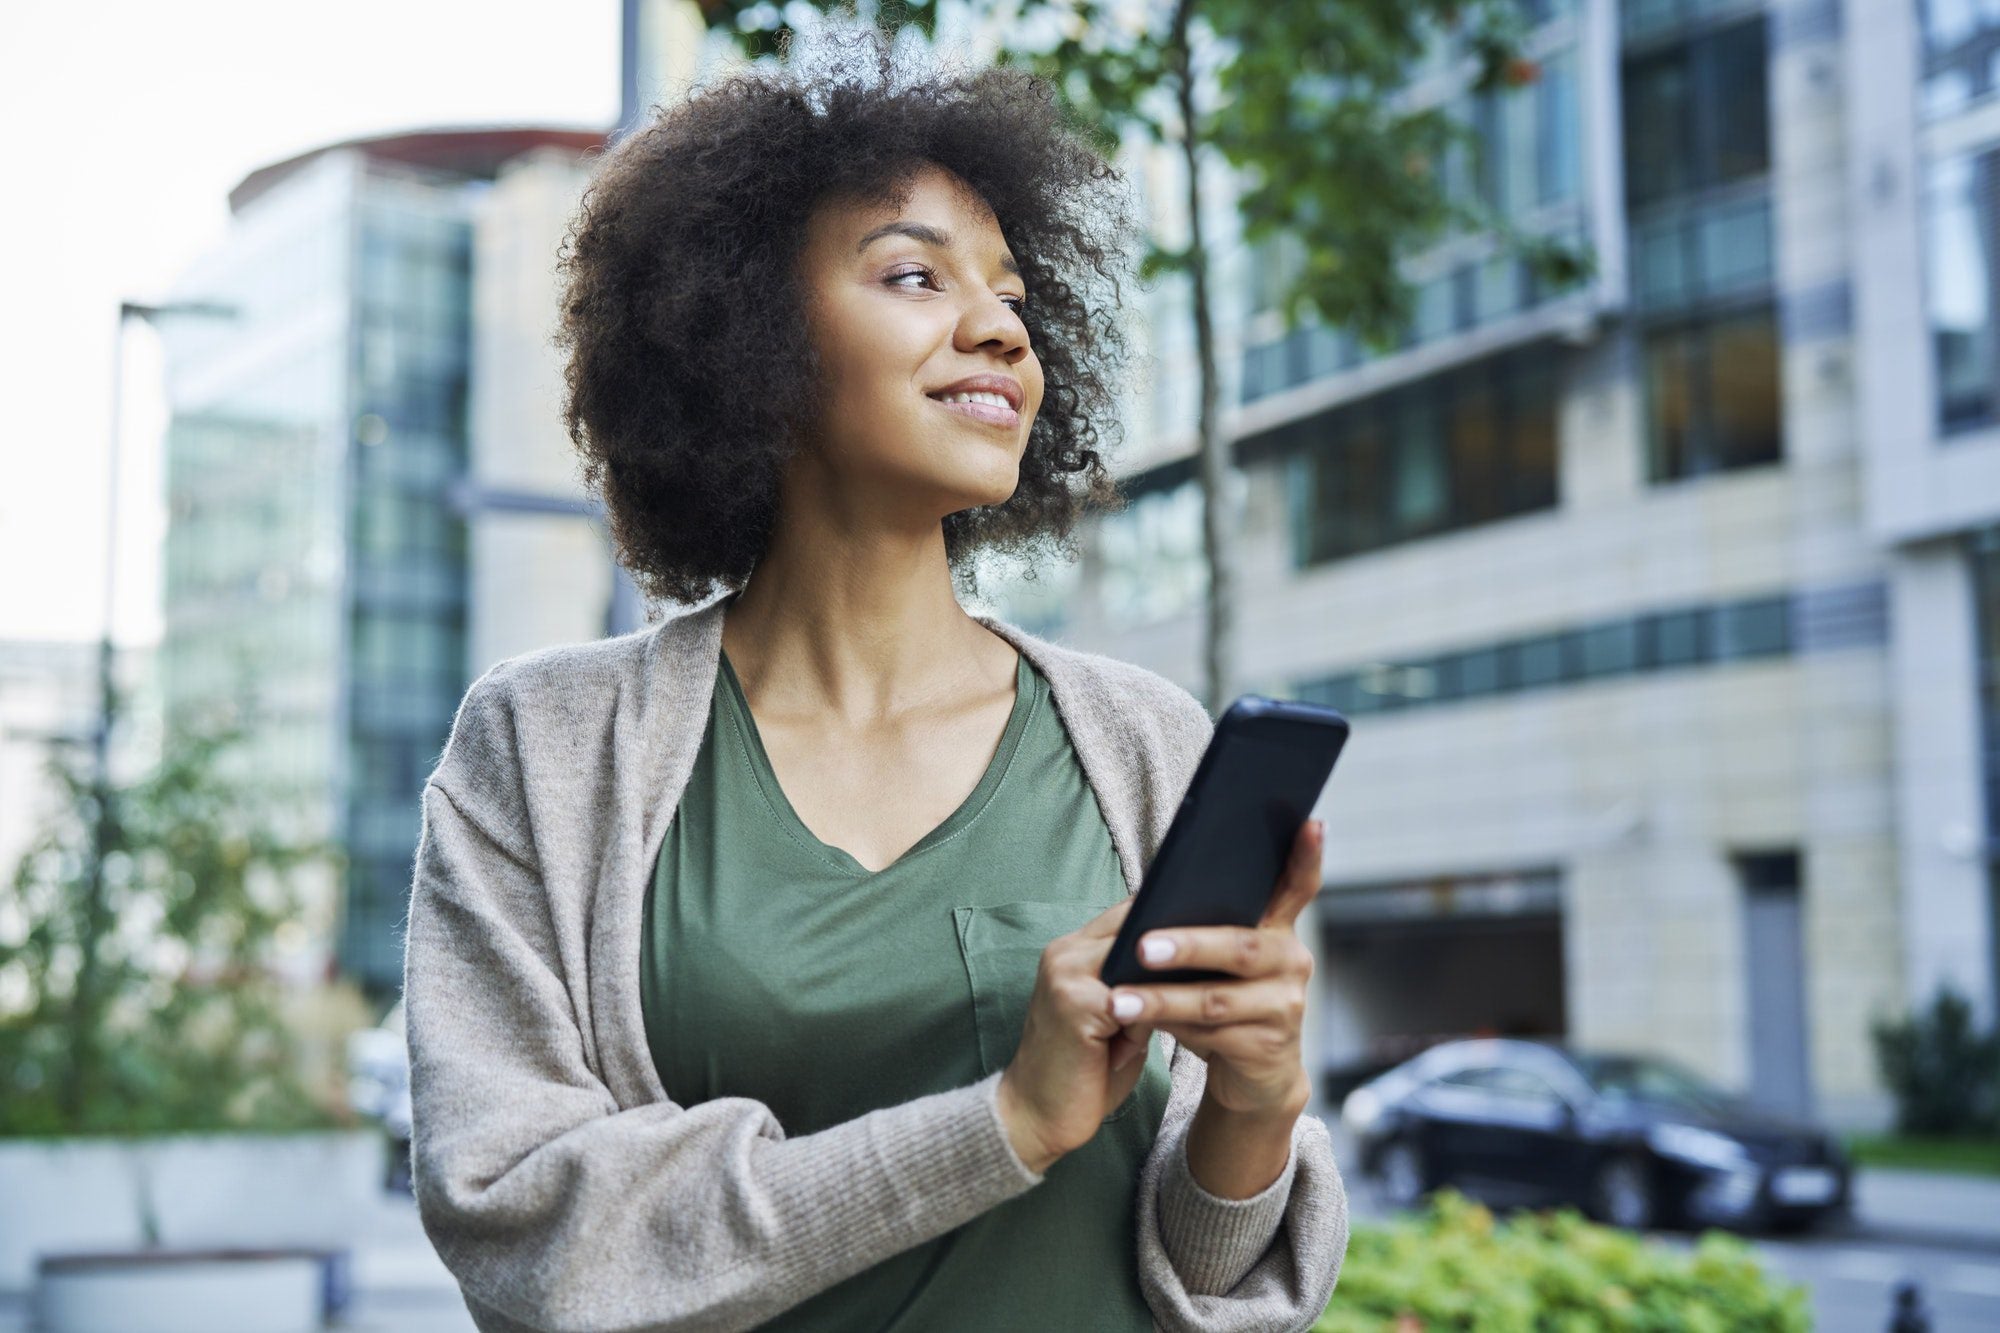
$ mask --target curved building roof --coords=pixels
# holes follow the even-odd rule
[[[605,147],[610,131],[539,126],[494,126],[490,127],[430,128],[353,138],[321,146],[252,171],[229,192],[229,204],[232,214],[324,153],[342,149],[355,149],[370,157],[461,175],[473,179],[490,179],[507,160],[539,147],[559,147],[581,152]]]

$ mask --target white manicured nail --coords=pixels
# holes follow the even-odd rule
[[[1144,1006],[1140,997],[1127,993],[1119,993],[1114,997],[1113,1008],[1114,1015],[1121,1020],[1128,1020],[1138,1016]]]
[[[1140,952],[1144,961],[1151,964],[1163,963],[1171,959],[1176,951],[1176,945],[1171,938],[1150,937],[1140,943]]]

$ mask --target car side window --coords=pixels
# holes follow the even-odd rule
[[[1525,1069],[1502,1068],[1493,1071],[1497,1076],[1491,1085],[1494,1091],[1522,1101],[1548,1105],[1560,1105],[1564,1100],[1553,1086],[1540,1076]]]
[[[1489,1066],[1473,1066],[1440,1077],[1434,1081],[1437,1085],[1452,1088],[1467,1088],[1485,1091],[1493,1089],[1495,1076],[1504,1072]]]

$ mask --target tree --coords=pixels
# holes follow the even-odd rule
[[[1978,1032],[1971,1003],[1950,985],[1939,986],[1927,1006],[1896,1019],[1877,1017],[1870,1027],[1881,1078],[1897,1099],[1897,1131],[1907,1135],[1972,1136],[2000,1131],[2000,1029]]]
[[[92,837],[102,798],[88,764],[57,752],[48,767],[66,798],[0,893],[0,1135],[170,1132],[237,1128],[304,1129],[336,1122],[300,1080],[295,1040],[278,1012],[280,985],[265,965],[274,934],[299,911],[294,879],[305,866],[338,861],[329,844],[286,839],[219,771],[218,760],[243,738],[235,724],[207,722],[169,730],[160,762],[138,781],[113,789],[99,896],[89,892]]]
[[[1404,95],[1410,70],[1438,33],[1450,36],[1468,87],[1482,94],[1533,83],[1540,71],[1522,55],[1525,0],[1013,0],[995,7],[1008,35],[996,63],[1027,67],[1050,81],[1074,122],[1109,159],[1129,136],[1178,149],[1185,175],[1188,239],[1175,247],[1150,239],[1139,276],[1179,275],[1189,283],[1197,370],[1197,446],[1207,578],[1205,659],[1207,706],[1218,714],[1232,698],[1236,530],[1228,504],[1238,488],[1229,442],[1221,433],[1208,247],[1203,226],[1207,158],[1216,152],[1249,179],[1239,201],[1246,242],[1288,241],[1299,257],[1279,303],[1288,329],[1309,317],[1354,333],[1376,350],[1391,346],[1409,325],[1413,295],[1402,269],[1407,259],[1457,231],[1492,233],[1551,288],[1571,284],[1590,273],[1590,257],[1559,239],[1524,234],[1447,167],[1477,159],[1479,140],[1442,105],[1412,105]],[[699,0],[704,14],[751,57],[785,54],[794,6],[852,16],[852,3],[778,5],[766,0]],[[934,39],[939,0],[883,5],[875,20],[889,34],[911,27]]]

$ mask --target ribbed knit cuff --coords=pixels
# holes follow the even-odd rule
[[[979,1085],[990,1120],[990,1127],[997,1137],[1006,1157],[1016,1168],[1022,1181],[1030,1185],[1042,1183],[1046,1174],[1034,1172],[1021,1158],[1012,1143],[1010,1134],[1000,1112],[998,1100],[998,1089],[1004,1070],[987,1076]]]
[[[1223,1296],[1243,1278],[1269,1248],[1283,1220],[1297,1167],[1297,1139],[1294,1133],[1286,1164],[1277,1179],[1262,1192],[1244,1199],[1226,1199],[1208,1192],[1193,1178],[1186,1154],[1187,1121],[1177,1131],[1179,1142],[1171,1144],[1158,1200],[1161,1242],[1190,1294]]]

